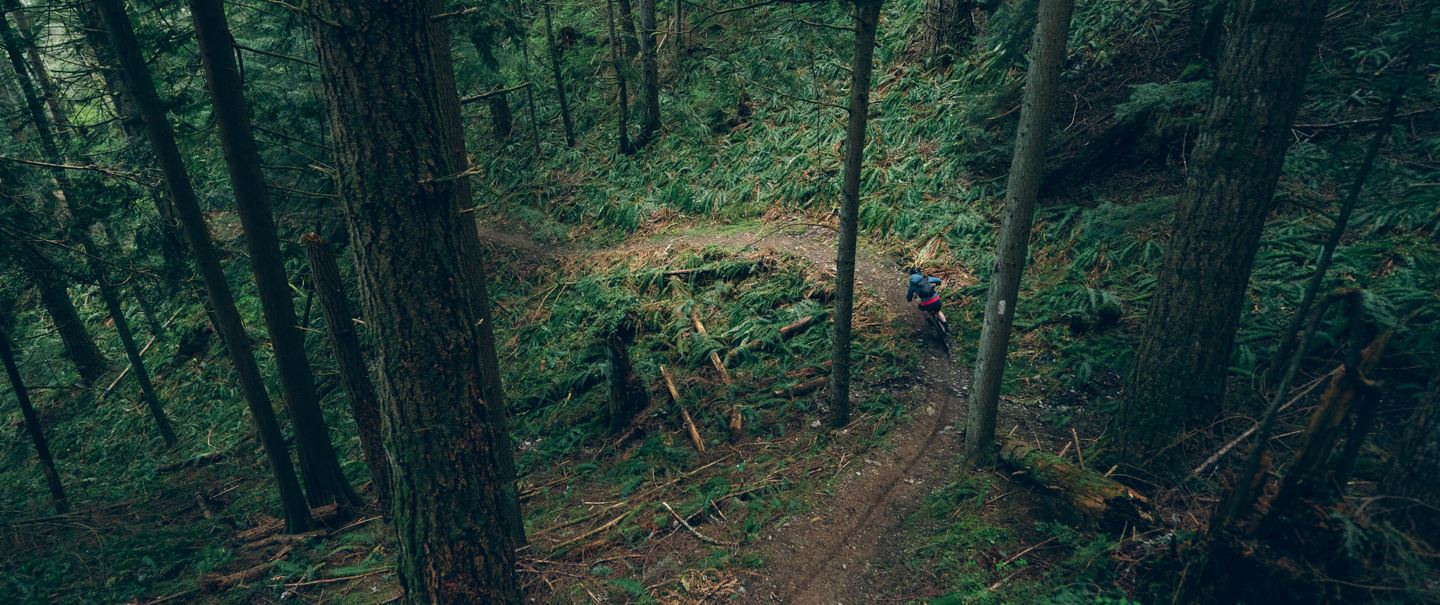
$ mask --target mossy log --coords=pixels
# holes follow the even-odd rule
[[[1126,526],[1144,526],[1153,523],[1152,505],[1145,496],[1103,475],[1015,439],[1000,439],[1000,459],[1007,465],[1019,471],[1060,499],[1079,516],[1106,529],[1122,530]]]

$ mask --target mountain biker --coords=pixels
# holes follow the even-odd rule
[[[941,298],[937,292],[937,286],[942,285],[942,280],[936,277],[925,275],[918,269],[911,269],[909,279],[909,286],[906,296],[907,303],[918,298],[918,308],[922,311],[936,315],[943,326],[948,324],[945,315],[940,310],[942,305]]]

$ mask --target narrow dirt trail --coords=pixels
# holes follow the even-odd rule
[[[943,355],[935,344],[921,340],[922,318],[904,298],[904,277],[899,266],[862,250],[857,256],[856,278],[860,288],[871,291],[916,330],[915,346],[921,348],[923,360],[919,371],[925,398],[893,434],[889,450],[872,452],[872,456],[842,464],[842,471],[830,497],[823,494],[807,517],[791,519],[754,547],[766,564],[743,581],[747,602],[828,605],[869,603],[892,595],[886,590],[897,583],[871,564],[900,548],[894,541],[905,518],[920,507],[929,491],[953,479],[958,471],[962,442],[958,427],[970,375],[964,364]],[[835,245],[832,232],[812,229],[798,236],[778,233],[681,236],[661,242],[658,246],[731,246],[792,253],[830,271],[835,267]],[[616,252],[657,247],[655,242],[619,248]],[[858,375],[865,373],[863,364],[854,369]]]

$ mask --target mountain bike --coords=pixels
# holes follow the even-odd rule
[[[936,312],[926,311],[922,309],[921,312],[925,314],[927,324],[933,335],[938,341],[947,356],[951,355],[950,334],[948,323],[940,320]]]

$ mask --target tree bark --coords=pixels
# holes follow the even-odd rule
[[[151,415],[163,440],[167,446],[174,446],[177,441],[173,428],[152,383],[151,378],[117,295],[102,267],[92,264],[92,269],[97,272],[97,278],[107,283],[100,288],[100,294],[114,322],[133,375],[140,390],[142,401]]]
[[[1006,191],[1006,214],[1001,228],[979,344],[967,420],[966,457],[973,464],[986,467],[995,461],[994,437],[998,404],[1004,373],[1009,339],[1016,308],[1019,286],[1023,274],[1039,188],[1044,175],[1045,151],[1061,72],[1064,64],[1069,26],[1074,0],[1040,0],[1037,9],[1038,20],[1032,43],[1033,48]]]
[[[542,1],[544,21],[546,31],[547,47],[551,63],[555,84],[556,95],[561,114],[567,146],[574,147],[576,143],[573,122],[568,102],[562,70],[562,55],[555,41],[552,22],[552,11],[549,3]]]
[[[617,127],[618,132],[617,143],[619,153],[627,155],[635,152],[628,134],[628,96],[625,73],[626,67],[622,64],[615,29],[615,21],[612,9],[612,0],[606,0],[606,11],[610,51],[612,66],[616,81],[618,100]],[[627,0],[621,0],[622,4]]]
[[[381,509],[388,518],[391,510],[391,469],[382,438],[381,417],[377,395],[364,359],[338,265],[331,247],[313,232],[301,239],[308,258],[314,290],[318,298],[337,363],[338,371],[349,401],[351,413],[355,420],[362,453],[369,469]]]
[[[1186,187],[1177,208],[1173,235],[1155,284],[1150,308],[1123,403],[1115,420],[1116,449],[1122,460],[1148,461],[1165,449],[1179,432],[1208,423],[1221,409],[1233,343],[1255,254],[1291,136],[1290,128],[1303,94],[1304,76],[1320,32],[1327,0],[1236,0],[1234,30],[1227,38],[1213,97],[1191,158]]]
[[[863,161],[869,97],[875,41],[882,0],[855,0],[856,28],[843,173],[842,200],[839,212],[840,232],[837,250],[831,385],[831,425],[839,429],[850,422],[850,406],[851,332],[854,296],[857,232],[858,226],[860,173]]]
[[[221,0],[190,0],[189,4],[196,31],[200,53],[213,101],[214,113],[236,203],[267,328],[271,341],[284,401],[293,423],[301,473],[311,507],[337,502],[341,509],[362,503],[345,476],[332,445],[295,314],[289,281],[284,266],[260,161],[241,84],[241,75],[234,58],[233,43]]]
[[[931,60],[943,66],[948,66],[959,56],[968,51],[972,41],[978,32],[972,12],[977,8],[976,2],[969,0],[926,0],[924,17],[924,47]]]
[[[311,521],[309,511],[289,457],[282,432],[275,416],[240,315],[220,263],[219,254],[211,238],[170,124],[166,118],[122,0],[94,0],[124,75],[130,100],[142,116],[148,138],[164,176],[193,257],[209,298],[212,320],[236,369],[240,386],[276,480],[287,532],[298,533],[308,529]]]
[[[514,571],[514,537],[507,529],[508,491],[502,487],[505,443],[497,443],[498,379],[484,355],[482,283],[473,283],[481,273],[465,265],[481,261],[470,256],[474,227],[459,210],[470,198],[459,109],[445,23],[429,18],[440,12],[438,0],[416,4],[381,0],[320,0],[312,4],[312,25],[336,150],[342,206],[348,221],[359,279],[362,307],[377,342],[378,390],[387,450],[393,459],[392,517],[399,544],[397,567],[407,603],[520,603]]]
[[[649,399],[643,385],[635,374],[628,350],[633,341],[635,334],[634,322],[628,317],[606,339],[609,391],[608,396],[609,426],[612,433],[618,434],[628,429],[635,415],[649,406]]]
[[[623,37],[626,58],[633,60],[639,53],[639,43],[632,9],[631,0],[618,0],[618,16]]]
[[[642,57],[642,102],[641,121],[637,147],[643,147],[659,136],[661,126],[657,48],[657,24],[655,0],[639,0],[640,20],[640,45]]]
[[[37,414],[32,404],[15,358],[11,340],[6,327],[0,324],[0,362],[3,362],[13,392],[21,409],[26,429],[30,436],[34,445],[57,513],[63,514],[69,511],[69,504],[52,457]],[[0,318],[3,322],[8,323],[8,318]]]

